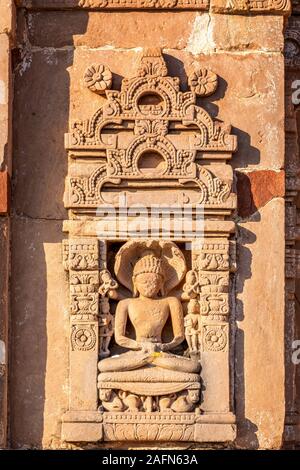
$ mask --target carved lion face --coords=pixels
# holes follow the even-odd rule
[[[143,296],[150,298],[154,298],[158,293],[161,289],[163,284],[163,279],[159,274],[151,273],[142,273],[144,274],[139,274],[135,277],[134,282],[136,291],[138,292]]]

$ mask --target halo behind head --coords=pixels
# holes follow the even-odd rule
[[[116,256],[114,269],[116,276],[120,283],[133,292],[134,292],[133,277],[142,272],[154,272],[162,275],[164,282],[164,291],[166,295],[169,292],[181,282],[186,272],[186,264],[184,256],[175,243],[168,241],[146,240],[132,240],[127,242],[121,247]]]

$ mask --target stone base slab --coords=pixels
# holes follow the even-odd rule
[[[103,427],[100,423],[78,422],[74,422],[70,423],[62,423],[62,440],[68,442],[95,442],[103,440]]]
[[[236,428],[234,415],[230,413],[218,414],[199,415],[192,413],[140,413],[133,414],[106,412],[102,413],[98,412],[79,412],[73,411],[65,414],[62,425],[62,440],[69,442],[125,441],[154,441],[163,442],[167,441],[200,442],[229,442],[234,440],[236,436]],[[95,419],[92,421],[93,414]]]

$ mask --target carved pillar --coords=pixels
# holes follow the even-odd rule
[[[203,370],[202,376],[205,386],[203,393],[203,409],[208,412],[227,413],[231,411],[231,398],[232,393],[230,387],[231,383],[230,374],[230,313],[232,306],[230,302],[230,272],[234,267],[234,258],[229,254],[230,248],[233,252],[234,242],[230,244],[227,238],[205,238],[202,249],[193,255],[193,269],[197,271],[199,286],[199,296],[202,334],[201,343],[201,362]]]
[[[89,422],[89,412],[95,412],[98,406],[97,389],[97,368],[99,344],[99,295],[98,291],[99,285],[99,270],[100,262],[98,238],[71,238],[63,242],[63,258],[64,266],[68,273],[70,293],[70,326],[69,335],[70,339],[69,356],[69,385],[70,389],[69,400],[69,412],[64,416],[63,437],[67,440],[70,431],[74,440],[85,440],[85,432],[97,439],[101,438],[101,427],[94,430],[95,426],[88,423],[76,425],[76,421],[84,419]],[[75,420],[75,425],[67,425],[70,419]]]

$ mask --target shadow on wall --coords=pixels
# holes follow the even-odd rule
[[[53,313],[53,305],[59,305],[60,299],[51,299],[47,282],[48,278],[45,249],[49,255],[48,263],[56,263],[56,258],[51,259],[51,255],[56,256],[63,238],[62,221],[67,216],[63,204],[64,182],[67,171],[67,158],[64,148],[64,133],[68,131],[69,121],[70,83],[68,69],[73,63],[74,50],[72,47],[74,35],[86,33],[88,13],[81,11],[72,25],[72,35],[67,36],[67,29],[63,31],[64,39],[70,47],[56,49],[37,44],[32,45],[32,21],[35,15],[42,15],[37,12],[30,13],[19,8],[17,23],[19,43],[13,53],[14,67],[14,148],[13,171],[11,306],[10,397],[10,444],[12,448],[40,448],[43,444],[45,403],[45,379],[47,363],[47,351],[51,348],[51,354],[59,356],[59,343],[64,341],[64,331],[57,331],[59,335],[57,343],[53,342],[49,346],[47,335],[47,322],[55,322],[55,314],[62,325],[64,321],[62,310]],[[48,19],[47,28],[58,28],[50,11],[41,13]],[[62,281],[51,278],[52,289]],[[60,434],[60,428],[53,431],[54,439]],[[59,417],[63,413],[57,397]],[[62,286],[57,286],[56,292],[62,292]],[[43,38],[47,39],[47,31],[43,31]],[[63,268],[54,266],[53,272]],[[49,318],[49,313],[53,314],[53,319]],[[60,366],[58,360],[57,371]]]
[[[245,372],[245,335],[242,329],[235,325],[235,334],[234,347],[232,361],[234,365],[234,408],[236,412],[237,422],[237,435],[236,442],[237,446],[242,448],[259,449],[259,442],[256,434],[258,427],[250,420],[246,417]],[[236,297],[243,292],[246,281],[251,278],[252,274],[251,268],[252,260],[252,254],[250,249],[246,245],[255,243],[256,239],[256,235],[252,232],[244,227],[237,225],[237,264],[238,270],[236,275],[235,290],[235,322],[242,322],[244,319],[244,306],[242,300]],[[251,185],[251,181],[248,175],[242,172],[236,171],[235,176],[237,199],[237,222],[250,217],[252,221],[259,222],[261,218],[253,196]],[[260,151],[250,145],[251,138],[249,134],[244,132],[237,128],[233,128],[233,133],[237,135],[239,152],[244,152],[249,158],[248,164],[258,164],[260,160]]]
[[[234,154],[230,163],[233,168],[237,168],[241,167],[246,168],[249,166],[257,165],[260,161],[260,151],[255,147],[251,145],[251,139],[250,134],[232,125],[232,133],[237,136],[238,144],[238,149],[236,154]],[[219,107],[216,103],[224,98],[228,88],[228,83],[224,78],[218,75],[218,86],[216,91],[211,96],[203,97],[197,99],[198,103],[197,104],[205,109],[213,119],[218,119]],[[164,55],[170,76],[178,76],[180,79],[181,87],[183,91],[187,91],[189,89],[187,76],[188,70],[185,64],[179,59],[165,53]]]
[[[235,386],[234,401],[234,407],[236,411],[237,421],[237,437],[236,442],[238,447],[253,449],[259,449],[259,442],[256,433],[258,429],[256,425],[246,417],[245,392],[245,344],[244,331],[236,325],[234,347],[232,362],[234,365],[234,382]],[[246,280],[251,278],[252,273],[251,271],[252,255],[250,249],[244,245],[253,244],[256,240],[255,234],[244,227],[238,226],[237,262],[238,270],[236,275],[239,281],[235,283],[235,295],[242,294]],[[240,299],[236,298],[235,303],[235,322],[242,322],[244,319],[244,308],[243,303]],[[259,221],[259,213],[257,213],[257,221]],[[251,312],[246,313],[251,315]]]
[[[244,341],[244,331],[235,325],[235,329],[233,341],[234,347],[231,352],[231,359],[233,366],[232,377],[234,384],[233,399],[237,417],[237,436],[236,443],[238,447],[256,449],[260,448],[257,436],[258,427],[246,417],[245,394],[245,364]],[[251,217],[252,222],[260,222],[260,215],[253,192],[256,188],[255,184],[261,184],[252,181],[246,173],[235,171],[235,183],[238,201],[237,214],[237,223]],[[242,268],[238,270],[238,287],[235,291],[234,295],[242,294],[246,281],[252,277],[251,269],[252,257],[251,250],[246,245],[255,243],[256,235],[244,227],[237,225],[237,266]],[[238,150],[230,162],[233,168],[241,166],[245,168],[250,165],[257,165],[260,161],[260,151],[251,145],[251,136],[237,127],[232,127],[232,133],[236,135],[238,140]],[[225,95],[228,85],[225,79],[218,75],[218,90],[210,97],[200,98],[198,104],[202,107],[214,118],[218,118],[219,108],[215,101],[221,100]],[[187,76],[187,71],[182,61],[169,55],[164,55],[171,76],[180,76],[183,91],[188,89]],[[236,316],[234,322],[244,321],[244,308],[243,303],[240,299],[236,299]],[[247,163],[243,164],[245,159]]]

